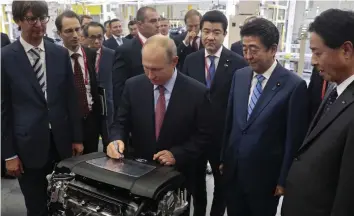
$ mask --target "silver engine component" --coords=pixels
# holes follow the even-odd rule
[[[53,173],[47,177],[48,181],[48,190],[49,200],[48,204],[50,215],[55,216],[136,216],[140,215],[145,216],[172,216],[179,215],[185,211],[188,207],[187,194],[186,190],[169,191],[158,201],[150,200],[135,196],[119,189],[119,188],[112,189],[101,183],[97,182],[93,182],[83,177],[78,178],[73,174],[55,174]]]

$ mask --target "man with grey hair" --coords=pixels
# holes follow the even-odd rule
[[[178,72],[175,68],[178,61],[176,47],[173,40],[165,36],[159,35],[155,35],[147,40],[142,51],[142,63],[144,67],[145,75],[140,75],[127,80],[120,105],[110,131],[110,143],[107,149],[108,156],[112,158],[121,158],[125,152],[127,138],[129,134],[132,134],[132,146],[134,150],[131,156],[157,162],[163,165],[174,166],[186,176],[187,180],[186,186],[190,193],[194,192],[192,187],[195,160],[201,155],[210,138],[209,136],[210,132],[208,118],[210,105],[208,97],[207,88],[201,83]],[[188,211],[185,215],[189,215]]]

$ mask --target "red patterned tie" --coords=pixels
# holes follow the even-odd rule
[[[78,61],[80,54],[76,53],[75,53],[71,55],[71,58],[73,58],[75,62],[74,63],[74,77],[75,85],[78,91],[80,111],[82,115],[82,117],[86,118],[89,112],[88,102],[86,93],[86,89],[83,76],[83,71],[82,73],[81,67]]]
[[[157,102],[155,113],[155,129],[156,141],[159,137],[159,136],[163,121],[166,109],[165,93],[164,95],[165,90],[164,86],[159,86],[159,96]]]

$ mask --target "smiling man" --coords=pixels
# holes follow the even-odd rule
[[[212,123],[213,127],[211,147],[199,161],[198,171],[196,175],[198,179],[196,183],[197,192],[194,198],[194,215],[205,215],[206,211],[207,199],[205,176],[207,161],[208,159],[212,168],[214,179],[214,193],[213,202],[210,215],[213,216],[224,215],[225,209],[225,200],[222,191],[222,187],[221,176],[219,172],[220,153],[223,131],[225,124],[226,110],[231,82],[234,72],[239,69],[246,67],[248,65],[243,58],[237,54],[232,52],[222,45],[227,32],[228,21],[225,15],[219,11],[215,10],[205,13],[201,20],[201,38],[205,48],[191,54],[187,57],[184,64],[183,73],[197,80],[205,85],[210,89],[211,109],[212,114],[210,119]]]
[[[275,59],[279,40],[279,33],[277,28],[272,22],[262,18],[257,18],[246,24],[241,29],[244,57],[248,62],[250,66],[235,72],[232,83],[227,111],[225,134],[223,146],[221,153],[221,164],[220,168],[223,174],[227,191],[227,207],[228,215],[257,216],[272,216],[276,214],[279,199],[286,191],[285,180],[294,155],[302,142],[308,126],[307,122],[307,84],[298,75],[289,71],[281,66]]]
[[[282,216],[345,216],[354,215],[354,208],[353,204],[354,196],[354,114],[354,12],[335,9],[331,9],[319,15],[310,26],[309,30],[311,34],[310,47],[313,53],[312,58],[312,64],[320,71],[320,75],[326,80],[335,83],[328,91],[310,127],[306,137],[294,160],[286,183],[287,187],[283,203]]]

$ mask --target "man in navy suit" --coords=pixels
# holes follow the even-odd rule
[[[14,21],[21,27],[22,32],[19,40],[1,49],[1,99],[2,111],[1,115],[2,125],[2,156],[6,161],[6,166],[8,173],[19,178],[19,185],[24,196],[28,216],[47,216],[47,184],[46,175],[52,172],[54,162],[70,157],[74,154],[81,154],[83,150],[81,126],[78,114],[77,96],[74,84],[73,74],[67,50],[43,39],[46,29],[46,25],[49,20],[47,3],[43,1],[13,1],[12,10]]]
[[[210,90],[211,110],[212,114],[210,119],[213,127],[212,134],[212,147],[208,148],[206,154],[199,160],[196,185],[196,192],[193,200],[194,204],[195,215],[205,215],[206,212],[207,200],[205,172],[208,159],[212,168],[214,179],[214,193],[213,202],[210,214],[212,216],[220,216],[224,215],[225,209],[224,197],[222,193],[222,187],[221,176],[219,171],[220,153],[223,131],[225,124],[226,110],[231,83],[234,72],[239,69],[246,67],[247,63],[242,57],[229,50],[222,45],[227,32],[228,21],[225,15],[219,10],[210,11],[203,15],[201,22],[202,39],[205,49],[203,49],[188,55],[184,63],[183,73],[197,80],[207,86]]]
[[[83,32],[84,37],[89,40],[89,48],[95,49],[97,54],[96,57],[96,61],[95,65],[98,84],[98,86],[104,89],[106,93],[107,114],[103,119],[103,125],[101,135],[103,139],[104,152],[108,144],[106,139],[108,136],[108,127],[112,124],[113,118],[113,91],[112,76],[114,57],[114,51],[101,45],[104,39],[104,29],[103,25],[97,22],[91,22],[84,27]]]
[[[103,44],[104,46],[113,50],[114,50],[125,43],[129,41],[129,39],[127,39],[124,37],[122,37],[122,28],[121,21],[118,19],[112,19],[109,24],[110,28],[110,31],[112,35],[109,39],[105,40]]]
[[[275,59],[279,38],[279,33],[277,28],[272,22],[262,18],[257,18],[243,26],[241,33],[243,44],[244,56],[250,66],[235,72],[232,83],[227,111],[225,134],[223,146],[221,153],[221,163],[220,168],[224,177],[227,196],[227,207],[228,215],[257,216],[272,216],[276,214],[279,197],[285,193],[285,180],[294,155],[304,138],[308,126],[307,115],[308,106],[306,82],[297,75],[282,67]]]

